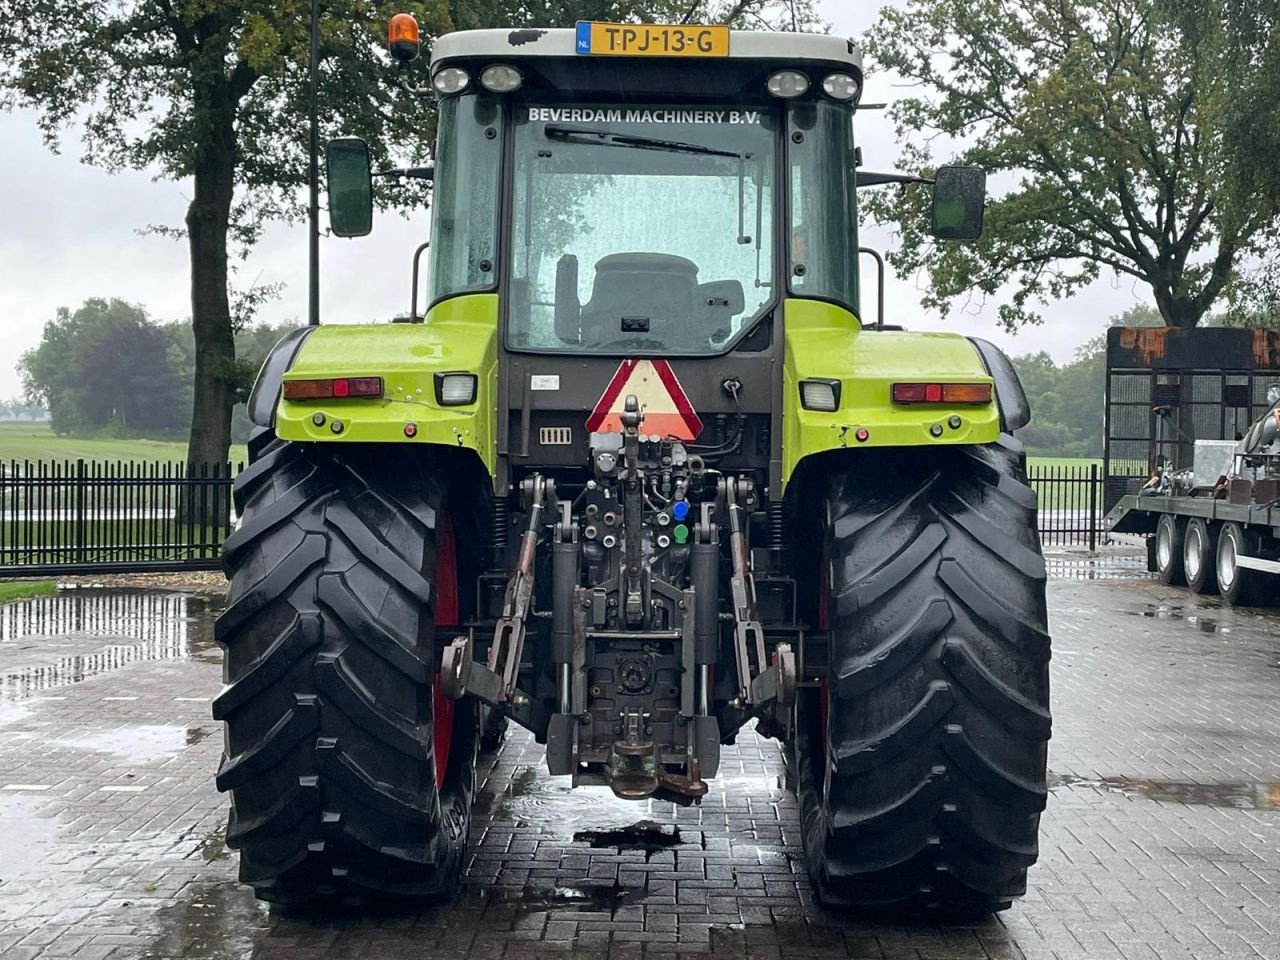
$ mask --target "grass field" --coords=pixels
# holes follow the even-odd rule
[[[1087,470],[1090,464],[1097,464],[1101,469],[1102,463],[1101,458],[1040,457],[1032,456],[1028,458],[1028,466],[1035,468],[1055,468],[1080,467]]]
[[[0,604],[11,601],[55,593],[57,588],[55,582],[51,580],[34,581],[0,582]]]
[[[157,462],[186,460],[186,442],[170,442],[136,439],[82,439],[56,436],[45,423],[0,423],[0,462],[15,460],[93,460]],[[243,445],[235,445],[230,452],[233,465],[246,461],[246,452]]]

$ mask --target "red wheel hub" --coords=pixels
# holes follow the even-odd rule
[[[448,515],[438,510],[436,532],[436,574],[433,622],[436,628],[457,626],[459,619],[458,577],[454,531]],[[433,677],[432,691],[433,713],[433,747],[437,788],[442,788],[447,770],[454,726],[455,702],[442,693],[438,670]]]

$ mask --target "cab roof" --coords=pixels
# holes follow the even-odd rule
[[[432,73],[445,62],[456,59],[503,61],[537,57],[560,57],[572,59],[604,59],[578,55],[576,48],[577,30],[564,28],[550,29],[488,29],[453,32],[440,37],[432,44],[430,68]],[[809,61],[831,67],[842,67],[862,78],[862,53],[852,41],[827,35],[785,32],[730,31],[729,57],[716,59],[779,61],[796,63]],[[632,62],[659,58],[629,57],[611,57]],[[684,58],[660,58],[669,64]]]

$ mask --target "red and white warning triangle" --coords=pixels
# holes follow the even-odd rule
[[[627,394],[635,394],[645,416],[640,431],[643,435],[659,435],[663,437],[693,441],[702,430],[702,423],[666,360],[629,359],[622,362],[587,420],[587,429],[591,432],[621,432],[623,428],[620,417]]]

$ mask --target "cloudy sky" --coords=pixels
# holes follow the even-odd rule
[[[21,388],[14,366],[20,353],[38,342],[42,326],[60,306],[73,306],[92,296],[119,297],[142,305],[157,319],[189,317],[189,279],[185,244],[156,235],[142,236],[139,231],[151,224],[180,225],[190,194],[189,182],[154,181],[147,173],[127,172],[112,175],[79,163],[78,132],[70,131],[58,156],[44,146],[31,113],[0,113],[0,145],[8,171],[0,205],[0,398],[16,395]],[[410,254],[426,233],[425,215],[411,220],[382,214],[371,236],[358,240],[322,240],[322,316],[326,322],[353,322],[408,312]],[[1080,295],[1045,310],[1046,324],[1011,337],[995,329],[995,303],[972,315],[955,312],[944,321],[919,307],[919,277],[893,277],[886,288],[888,320],[916,329],[939,328],[990,337],[1014,354],[1045,349],[1062,361],[1069,358],[1077,345],[1104,329],[1106,319],[1145,296],[1129,282],[1105,277]],[[306,311],[306,228],[278,226],[269,228],[237,276],[237,284],[284,282],[282,299],[264,308],[263,319],[273,322],[304,320]],[[863,112],[858,135],[868,168],[891,169],[897,154],[891,128],[882,114]],[[879,4],[838,0],[819,0],[818,7],[838,35],[857,36],[871,24]],[[893,101],[902,92],[884,77],[872,75],[866,83],[865,102]],[[894,242],[889,232],[865,229],[862,243],[884,249]],[[866,304],[874,304],[874,279],[864,283]]]

